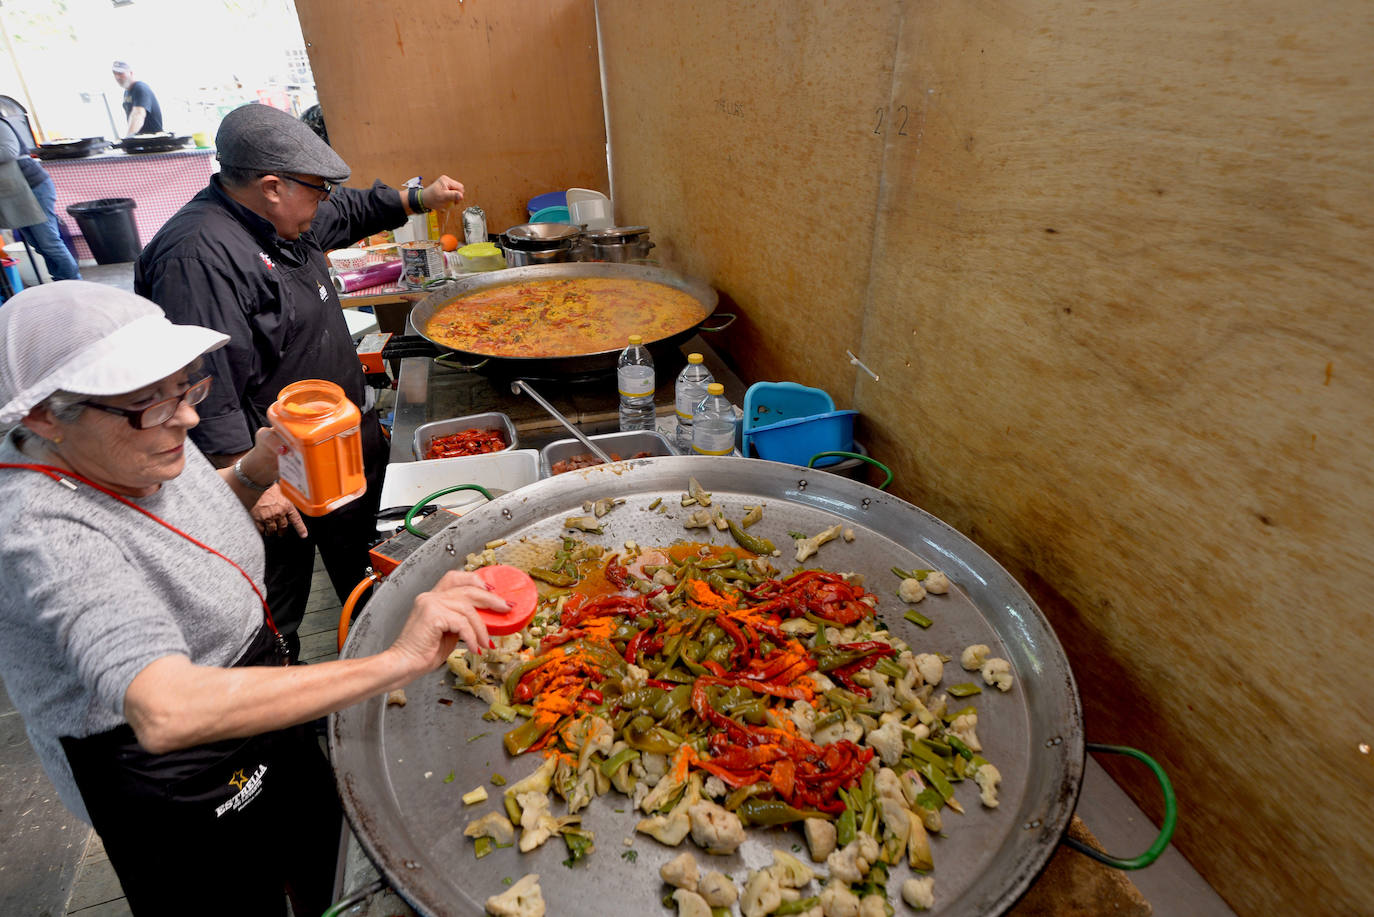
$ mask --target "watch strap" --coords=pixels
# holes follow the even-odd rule
[[[253,491],[261,493],[266,491],[275,481],[265,484],[260,484],[249,477],[242,467],[242,458],[239,458],[232,466],[234,474],[240,484]]]

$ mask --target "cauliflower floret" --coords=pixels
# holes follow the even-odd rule
[[[996,687],[1003,692],[1009,691],[1013,683],[1013,676],[1011,666],[1007,660],[1000,658],[992,658],[985,661],[981,669],[981,675],[985,683]]]
[[[824,917],[859,917],[860,902],[858,896],[845,885],[833,881],[822,890],[820,897],[820,903]]]
[[[644,687],[649,674],[647,670],[632,663],[626,666],[627,673],[622,681],[623,686],[626,691]]]
[[[980,790],[980,798],[983,805],[990,808],[995,808],[1000,804],[997,797],[998,787],[1001,780],[1000,772],[993,764],[982,764],[974,773],[974,779]]]
[[[550,815],[549,800],[546,794],[541,792],[518,793],[516,800],[521,809],[520,824],[523,830],[520,838],[519,849],[522,853],[526,853],[540,846],[558,831],[558,822]]]
[[[775,849],[773,853],[774,863],[768,868],[777,881],[779,886],[784,889],[799,889],[808,884],[814,876],[813,872],[797,858],[782,850]]]
[[[579,770],[587,770],[588,760],[592,754],[599,752],[604,755],[608,754],[611,747],[615,740],[615,733],[607,721],[597,716],[591,716],[578,721],[578,726],[573,729],[573,737],[581,740],[578,765]]]
[[[745,917],[764,917],[778,908],[782,902],[781,890],[775,877],[767,870],[751,871],[740,903],[741,914]]]
[[[847,883],[855,883],[861,881],[878,855],[877,843],[869,836],[860,831],[859,836],[843,848],[833,852],[826,858],[826,864],[832,878]],[[872,845],[872,858],[862,856],[861,841],[865,837]],[[855,903],[857,908],[857,898]]]
[[[943,677],[943,663],[939,656],[927,653],[918,655],[914,658],[914,665],[924,681],[933,686],[939,684]]]
[[[870,730],[864,739],[865,744],[871,746],[879,756],[884,764],[890,767],[898,763],[904,751],[903,727],[897,722],[889,722],[876,729]]]
[[[738,898],[738,892],[734,883],[729,877],[718,871],[710,871],[700,878],[697,891],[712,908],[730,908]]]
[[[793,703],[788,710],[788,716],[796,726],[803,738],[810,739],[815,733],[815,709],[813,705],[807,702],[798,700]]]
[[[643,753],[637,763],[643,772],[641,776],[649,787],[656,787],[662,778],[667,772],[668,760],[665,755],[658,753]]]
[[[528,874],[516,882],[508,889],[499,895],[489,897],[485,903],[486,910],[496,917],[543,917],[546,912],[546,906],[538,882],[539,878],[538,874]]]
[[[677,917],[711,917],[710,906],[701,896],[694,892],[683,888],[679,888],[673,892],[672,898],[677,907]]]
[[[663,865],[660,869],[660,876],[664,882],[677,888],[695,892],[698,888],[699,872],[697,862],[691,853],[686,851]]]
[[[694,842],[710,854],[723,855],[733,853],[745,839],[744,828],[740,819],[736,814],[711,801],[705,800],[692,805],[687,812],[691,821],[691,832]]]
[[[965,670],[972,671],[980,669],[991,651],[989,646],[982,644],[975,644],[964,648],[960,658],[961,665]]]
[[[830,724],[815,731],[813,738],[814,742],[822,745],[834,743],[842,739],[846,739],[857,744],[863,738],[863,726],[854,720],[842,720]]]
[[[859,906],[858,917],[887,917],[886,898],[880,895],[872,894],[862,898]]]
[[[900,584],[898,590],[898,596],[904,602],[911,604],[919,603],[926,597],[927,591],[922,582],[914,578],[905,578]]]
[[[727,795],[729,791],[729,787],[718,777],[713,775],[706,778],[702,791],[704,796],[714,799],[718,799]]]
[[[635,830],[648,834],[668,846],[675,846],[680,843],[692,829],[692,821],[689,815],[690,809],[700,801],[701,777],[697,774],[692,774],[687,783],[687,788],[678,804],[666,815],[657,815],[639,822]],[[664,786],[671,781],[665,780],[659,783]]]
[[[977,752],[983,749],[976,733],[978,718],[977,713],[965,713],[955,718],[949,725],[949,731],[965,743],[972,751]]]
[[[934,877],[906,879],[901,888],[901,896],[908,905],[916,909],[928,909],[934,906],[933,886],[934,882]]]
[[[701,528],[710,528],[713,523],[713,515],[711,511],[707,509],[697,509],[689,514],[683,521],[683,526],[686,529]]]
[[[928,572],[926,577],[922,584],[928,593],[937,594],[944,594],[948,592],[950,583],[945,573],[937,570],[933,570]]]
[[[796,543],[796,552],[795,559],[797,563],[801,563],[811,556],[817,553],[821,545],[839,536],[842,530],[842,524],[837,524],[809,538],[798,539]]]
[[[835,850],[837,833],[835,824],[825,819],[809,818],[804,820],[804,831],[811,858],[814,862],[824,862],[829,855]]]
[[[873,836],[864,831],[859,831],[853,843],[858,845],[859,856],[870,864],[875,863],[878,859],[880,852],[879,844]]]
[[[813,683],[817,692],[822,693],[826,691],[833,690],[836,686],[834,682],[826,675],[818,671],[807,672],[807,676]]]
[[[499,812],[492,812],[467,824],[464,832],[465,836],[476,838],[485,836],[490,837],[499,845],[509,845],[514,841],[515,835],[513,825],[507,817]]]

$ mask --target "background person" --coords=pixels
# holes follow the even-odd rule
[[[284,915],[287,889],[297,914],[321,914],[330,904],[341,820],[332,775],[312,732],[295,725],[398,687],[439,666],[461,636],[474,649],[492,645],[476,608],[507,608],[474,574],[450,572],[430,591],[417,598],[397,642],[377,656],[284,668],[262,592],[263,548],[246,510],[258,497],[252,483],[275,480],[280,439],[264,429],[236,469],[215,470],[186,438],[212,378],[193,379],[197,359],[225,345],[225,336],[209,329],[169,323],[154,304],[116,288],[69,280],[22,291],[0,309],[0,423],[11,428],[0,444],[0,563],[6,571],[6,588],[0,592],[0,673],[43,765],[66,806],[97,829],[135,915]]]
[[[427,188],[398,190],[377,182],[366,191],[336,186],[349,175],[348,165],[303,122],[266,105],[248,104],[224,117],[215,139],[222,170],[153,237],[140,256],[135,269],[135,291],[162,305],[171,321],[211,327],[230,336],[228,346],[207,356],[206,368],[218,382],[202,407],[202,423],[190,435],[216,466],[228,466],[252,447],[254,431],[266,423],[266,412],[284,386],[303,379],[324,379],[338,384],[363,413],[360,431],[368,492],[324,517],[302,517],[275,485],[265,491],[252,513],[266,539],[268,599],[293,647],[309,594],[317,547],[340,601],[366,576],[388,449],[323,252],[402,224],[410,213],[451,206],[462,200],[463,185],[443,175]]]
[[[124,90],[122,106],[128,122],[126,136],[141,134],[159,133],[164,130],[160,106],[154,93],[146,82],[134,80],[131,66],[123,61],[115,60],[112,66],[112,72],[115,80]]]
[[[30,155],[27,127],[23,130],[6,118],[0,118],[0,225],[12,229],[22,229],[24,238],[44,259],[53,280],[80,279],[80,274],[77,262],[61,237],[56,209],[56,190],[51,178],[39,162]]]

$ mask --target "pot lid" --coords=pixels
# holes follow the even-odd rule
[[[587,232],[586,236],[593,241],[599,243],[613,243],[634,241],[640,236],[648,234],[649,226],[628,226],[626,227],[614,227]]]
[[[559,242],[575,238],[581,232],[579,228],[568,224],[560,223],[529,223],[513,226],[506,230],[504,235],[514,242],[546,243]]]

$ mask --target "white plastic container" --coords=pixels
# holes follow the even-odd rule
[[[539,451],[525,449],[425,461],[393,463],[387,467],[380,499],[381,509],[412,505],[432,493],[456,484],[478,484],[487,489],[494,498],[539,480]],[[485,502],[481,494],[474,490],[461,490],[436,498],[433,503],[460,515]],[[388,531],[395,527],[395,522],[378,523],[378,531]]]
[[[331,267],[337,271],[359,269],[367,264],[367,253],[359,249],[338,249],[328,253],[327,257]]]
[[[604,194],[590,189],[573,188],[567,190],[566,199],[570,222],[574,225],[582,225],[591,230],[610,228],[614,225],[610,200]]]

